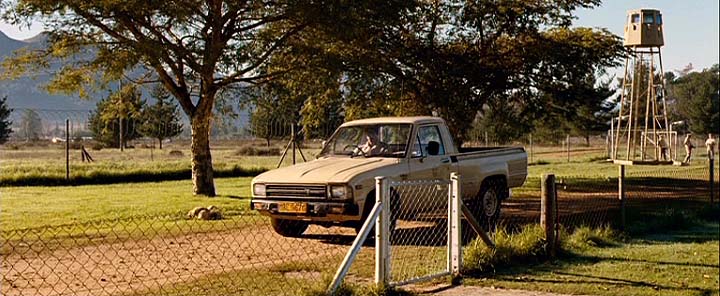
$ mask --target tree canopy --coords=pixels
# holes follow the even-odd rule
[[[687,120],[689,127],[692,132],[701,134],[716,133],[720,130],[720,65],[717,64],[700,72],[691,72],[685,75],[670,81],[669,94],[674,100],[673,105],[677,110],[677,115],[682,119]]]
[[[67,62],[47,87],[51,91],[72,92],[86,97],[95,89],[100,88],[127,75],[138,83],[159,82],[173,95],[189,118],[192,132],[191,151],[193,190],[196,194],[215,196],[209,139],[213,109],[217,94],[223,90],[248,83],[257,83],[287,72],[293,68],[259,70],[272,58],[279,58],[291,51],[288,40],[304,31],[331,30],[334,37],[348,28],[361,26],[366,29],[383,30],[390,23],[398,22],[411,1],[321,1],[317,2],[273,1],[183,0],[159,1],[49,0],[18,0],[5,9],[3,15],[9,21],[16,24],[38,19],[50,30],[49,47],[45,50],[23,52],[2,62],[6,77],[48,68],[53,61],[60,60]]]
[[[382,30],[370,30],[361,26],[344,28],[342,33],[330,31],[304,31],[291,41],[300,49],[289,53],[294,59],[271,60],[275,68],[319,68],[318,75],[309,76],[314,88],[307,88],[295,78],[286,83],[302,87],[306,98],[303,119],[305,125],[311,125],[323,110],[312,106],[341,106],[345,120],[378,115],[437,115],[446,119],[452,131],[462,142],[474,119],[510,100],[517,102],[525,110],[541,110],[549,104],[572,106],[577,98],[566,96],[555,96],[552,102],[541,100],[542,93],[566,91],[583,84],[609,66],[615,66],[624,52],[619,38],[604,29],[571,28],[572,12],[579,8],[590,8],[598,5],[600,1],[438,1],[414,2],[408,12],[400,17],[400,23],[386,25]],[[338,95],[330,96],[322,95],[338,89]],[[317,82],[325,78],[331,83]]]

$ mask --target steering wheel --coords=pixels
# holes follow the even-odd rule
[[[367,157],[367,156],[360,146],[355,144],[347,144],[343,149],[343,151],[345,151],[350,147],[354,148],[352,153],[351,157],[355,155],[355,151],[359,151],[362,156]]]

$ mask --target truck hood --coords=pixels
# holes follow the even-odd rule
[[[350,179],[360,174],[373,170],[393,165],[400,163],[400,159],[394,158],[363,158],[365,157],[351,158],[331,157],[298,164],[291,166],[277,169],[266,172],[259,175],[253,179],[253,183],[303,183],[307,184],[318,183],[324,184],[329,183],[343,183],[350,182]]]

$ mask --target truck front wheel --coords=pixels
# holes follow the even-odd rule
[[[479,203],[474,211],[476,218],[485,231],[493,233],[495,232],[499,220],[501,204],[502,199],[504,199],[504,194],[506,191],[504,183],[502,180],[492,179],[483,183],[477,202]]]
[[[303,221],[293,220],[281,219],[271,218],[271,224],[275,232],[283,236],[288,237],[298,237],[309,227],[309,223]]]

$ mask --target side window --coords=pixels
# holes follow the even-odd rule
[[[661,14],[657,14],[656,17],[656,24],[661,25],[662,25],[662,16]]]
[[[632,14],[631,20],[632,18],[632,23],[639,23],[640,21],[640,14]]]
[[[414,145],[412,155],[414,157],[424,156],[441,155],[445,155],[444,145],[442,141],[439,129],[437,126],[433,125],[434,126],[424,126],[419,128],[417,138]]]

